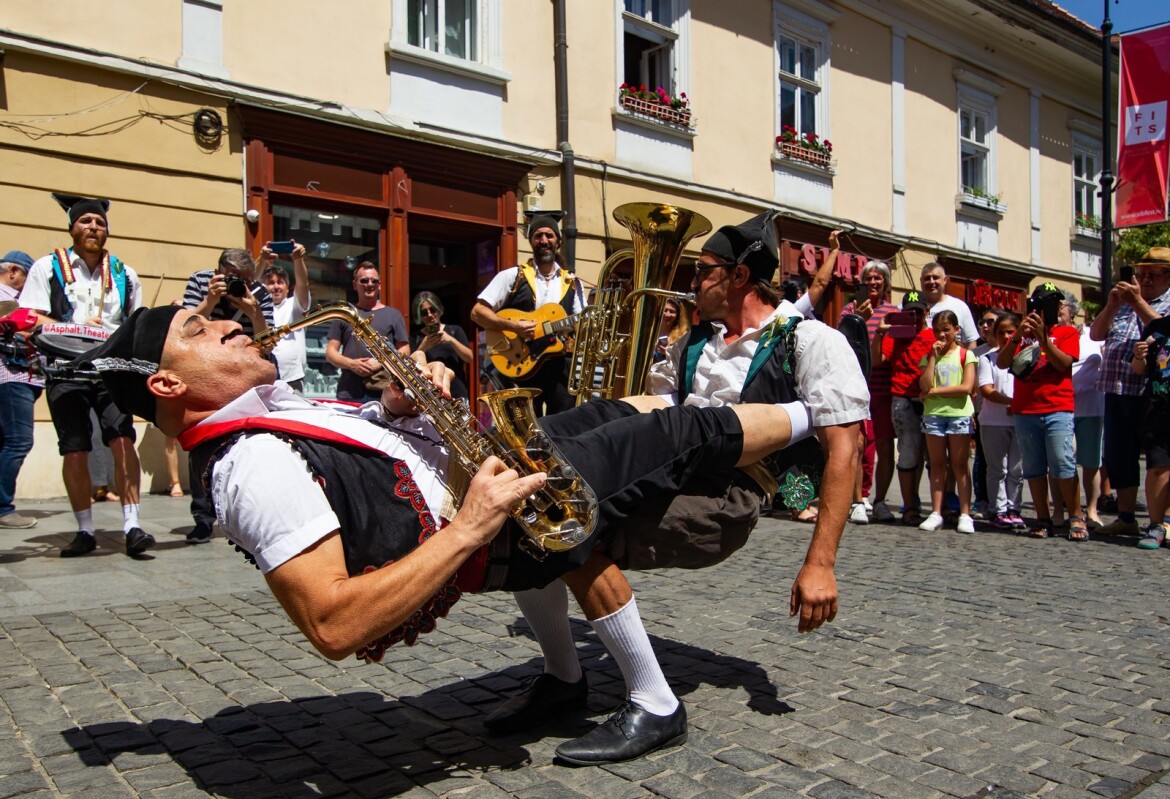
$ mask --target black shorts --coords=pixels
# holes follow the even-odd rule
[[[1143,427],[1143,440],[1147,469],[1162,469],[1170,467],[1170,402],[1163,402],[1155,406],[1152,402]]]
[[[62,456],[74,452],[89,452],[92,448],[92,427],[90,409],[94,410],[98,418],[103,442],[107,447],[114,438],[128,437],[132,442],[136,440],[133,417],[120,411],[102,383],[91,381],[48,381],[46,395],[52,420],[58,436],[59,452]]]

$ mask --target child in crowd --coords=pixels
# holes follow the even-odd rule
[[[1146,375],[1147,411],[1143,426],[1143,441],[1146,458],[1146,499],[1150,522],[1137,546],[1144,549],[1157,549],[1164,544],[1167,532],[1166,515],[1170,508],[1170,317],[1161,317],[1150,322],[1142,332],[1142,338],[1136,345],[1131,365],[1135,373]]]
[[[925,327],[927,308],[918,291],[910,291],[903,298],[902,311],[914,313],[915,325],[909,330],[892,329],[887,315],[879,324],[871,344],[872,366],[888,366],[890,370],[891,413],[897,445],[897,473],[903,501],[902,523],[916,525],[922,522],[918,489],[923,464],[924,446],[922,423],[923,407],[919,382],[922,360],[930,351],[935,341],[934,332]]]
[[[1089,534],[1082,512],[1074,458],[1074,397],[1071,375],[1072,366],[1079,356],[1079,332],[1070,325],[1058,324],[1059,309],[1063,296],[1053,283],[1047,282],[1035,288],[1029,302],[1029,311],[1016,332],[998,351],[997,366],[1012,369],[1015,380],[1011,411],[1022,456],[1024,477],[1028,482],[1036,512],[1036,524],[1027,533],[1034,538],[1046,538],[1052,534],[1052,521],[1048,501],[1048,472],[1052,472],[1070,515],[1068,537],[1071,542],[1088,541]]]
[[[924,406],[922,429],[925,435],[930,467],[930,488],[932,512],[918,527],[923,530],[936,531],[943,525],[942,506],[948,470],[953,474],[959,501],[958,533],[974,533],[974,524],[970,512],[971,489],[968,465],[974,408],[971,397],[975,381],[975,356],[958,343],[959,321],[954,311],[942,310],[934,316],[932,323],[935,340],[929,352],[920,362],[921,372],[919,383]]]
[[[1009,410],[1014,392],[1014,377],[1008,369],[1002,369],[996,364],[999,348],[1008,346],[1021,321],[1019,314],[1007,311],[997,317],[991,337],[994,348],[979,359],[977,366],[977,386],[983,402],[979,417],[979,432],[987,470],[987,489],[989,500],[993,505],[993,525],[999,529],[1027,530],[1020,513],[1022,502],[1022,464],[1019,444]]]

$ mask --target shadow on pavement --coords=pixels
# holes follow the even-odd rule
[[[483,717],[527,678],[539,672],[540,660],[533,661],[396,700],[368,691],[228,707],[199,723],[164,718],[146,723],[122,722],[95,723],[61,733],[86,766],[103,767],[113,762],[121,771],[136,768],[127,755],[167,755],[186,771],[198,787],[224,797],[315,797],[338,794],[391,796],[444,780],[468,779],[467,773],[505,771],[531,765],[532,755],[523,745],[550,736],[576,736],[593,724],[573,715],[541,728],[510,736],[495,736],[482,726]],[[683,698],[702,684],[747,690],[751,707],[761,714],[791,713],[759,664],[664,639],[652,638],[672,687]],[[590,704],[600,712],[619,703],[622,681],[616,667],[596,638],[589,634],[578,649],[593,689]],[[527,634],[526,628],[513,627],[515,634]]]

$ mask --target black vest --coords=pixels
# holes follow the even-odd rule
[[[347,571],[351,577],[372,571],[407,555],[439,529],[411,475],[406,464],[377,451],[326,440],[267,430],[235,433],[203,442],[190,451],[194,473],[202,479],[214,514],[214,501],[209,479],[215,465],[242,437],[260,432],[269,432],[283,439],[304,458],[338,518]],[[435,630],[437,618],[445,616],[462,595],[453,578],[404,623],[356,653],[356,658],[379,662],[386,648],[400,641],[412,646],[420,635]],[[253,554],[236,545],[248,561],[255,563]]]
[[[528,312],[534,311],[536,307],[533,290],[523,275],[523,266],[518,267],[516,280],[511,290],[504,300],[501,309],[508,308]],[[575,286],[570,282],[570,286],[558,303],[565,311],[567,315],[572,315],[574,311]],[[563,285],[563,277],[558,275],[558,282]]]

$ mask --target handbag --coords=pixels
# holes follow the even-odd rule
[[[1039,363],[1041,354],[1040,344],[1036,342],[1022,349],[1015,356],[1009,370],[1017,379],[1027,379],[1036,368]]]

